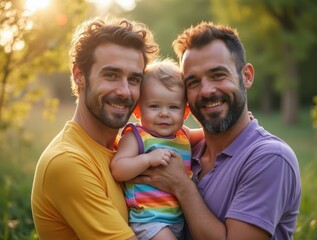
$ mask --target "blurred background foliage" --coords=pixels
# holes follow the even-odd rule
[[[34,170],[37,159],[50,140],[73,114],[75,98],[71,96],[68,63],[68,52],[71,36],[74,29],[80,22],[90,17],[107,15],[127,18],[143,22],[153,31],[161,49],[161,56],[177,59],[172,49],[172,42],[185,28],[203,21],[227,24],[237,29],[246,48],[247,60],[254,65],[256,73],[255,83],[248,94],[249,108],[265,127],[286,140],[294,149],[298,156],[301,166],[303,186],[303,197],[300,217],[295,239],[317,239],[316,221],[317,217],[316,203],[317,197],[313,196],[317,189],[317,179],[316,132],[313,127],[317,128],[317,1],[313,0],[188,0],[29,0],[0,0],[0,187],[0,239],[37,239],[30,210],[30,193]],[[191,126],[198,126],[191,117],[187,123]]]
[[[113,1],[92,0],[88,1],[80,0],[73,1],[67,0],[42,0],[48,2],[47,8],[37,9],[26,9],[25,2],[42,2],[33,0],[2,0],[0,4],[0,66],[2,70],[0,74],[0,129],[22,125],[25,117],[35,102],[51,96],[60,100],[69,99],[69,91],[65,87],[65,79],[69,77],[68,67],[68,48],[71,34],[77,24],[86,18],[98,15],[105,15],[125,17],[146,23],[154,33],[157,40],[161,47],[161,56],[176,58],[171,45],[179,33],[187,27],[203,21],[210,21],[227,24],[238,29],[247,52],[247,60],[255,66],[256,74],[255,84],[249,94],[249,103],[250,109],[259,109],[266,114],[279,109],[283,115],[283,122],[288,125],[295,125],[298,121],[299,109],[304,106],[311,106],[313,97],[317,92],[316,65],[317,43],[317,2],[312,0],[299,1],[293,0],[192,0],[185,3],[181,0],[121,0]],[[55,105],[46,101],[48,107]]]

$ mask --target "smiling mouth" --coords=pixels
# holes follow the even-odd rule
[[[121,110],[128,108],[127,107],[125,104],[118,104],[112,103],[108,103],[111,107]]]
[[[222,101],[218,101],[216,102],[211,102],[213,103],[210,102],[205,105],[206,108],[213,108],[221,105],[222,104],[224,103]]]

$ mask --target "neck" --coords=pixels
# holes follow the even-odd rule
[[[210,154],[207,154],[214,157],[221,152],[230,145],[232,141],[236,138],[245,127],[249,124],[250,120],[249,116],[247,113],[243,113],[242,115],[236,124],[229,129],[222,133],[216,134],[212,134],[204,130],[205,138],[207,147],[206,150]]]
[[[75,122],[80,125],[83,130],[94,140],[99,144],[106,148],[110,150],[114,150],[114,145],[119,129],[116,129],[110,128],[106,126],[98,120],[87,111],[81,111],[79,107],[77,106],[75,113],[72,119]]]

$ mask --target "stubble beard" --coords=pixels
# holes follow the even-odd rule
[[[226,131],[236,124],[244,110],[246,103],[247,99],[246,90],[240,81],[240,89],[239,94],[236,95],[237,97],[235,101],[231,99],[229,95],[224,94],[221,98],[225,100],[225,101],[229,106],[229,108],[226,116],[223,118],[220,117],[220,112],[211,113],[206,116],[202,114],[200,110],[202,105],[212,100],[209,98],[202,99],[201,101],[197,102],[193,105],[190,104],[191,112],[200,123],[206,132],[214,135],[222,133]]]
[[[110,128],[117,129],[124,127],[127,123],[137,103],[130,99],[120,99],[122,98],[104,96],[98,99],[92,92],[88,86],[85,91],[85,103],[86,107],[91,114],[99,121],[104,125]],[[105,105],[109,102],[119,104],[125,104],[129,109],[129,111],[125,113],[110,113],[105,110],[106,109]]]

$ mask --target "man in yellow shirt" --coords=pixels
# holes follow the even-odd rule
[[[40,239],[68,240],[73,239],[136,239],[133,232],[128,225],[128,212],[120,184],[114,181],[109,168],[110,162],[115,152],[117,135],[120,128],[126,124],[134,108],[139,97],[140,85],[143,79],[143,72],[147,64],[157,55],[158,47],[154,41],[151,33],[143,24],[122,19],[107,20],[93,19],[83,23],[76,31],[73,37],[70,53],[70,60],[72,87],[73,93],[77,98],[77,107],[73,117],[53,140],[42,154],[36,168],[31,197],[33,218]]]

